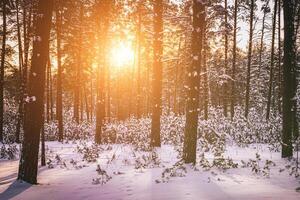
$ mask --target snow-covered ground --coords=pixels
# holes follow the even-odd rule
[[[89,153],[78,153],[77,144],[61,144],[57,142],[47,142],[47,156],[48,163],[46,167],[40,167],[38,177],[39,185],[31,185],[16,181],[18,166],[18,161],[0,161],[0,199],[20,199],[24,200],[43,199],[99,199],[103,200],[112,199],[135,199],[139,200],[154,199],[185,199],[205,200],[214,199],[284,199],[289,200],[300,199],[300,194],[296,189],[300,187],[299,179],[289,175],[290,171],[285,161],[280,158],[280,153],[270,152],[266,146],[260,145],[255,145],[246,148],[228,147],[225,155],[230,157],[239,164],[238,168],[223,170],[213,168],[209,170],[205,170],[199,166],[195,168],[189,165],[174,165],[179,160],[177,151],[171,146],[165,145],[153,152],[144,152],[136,151],[131,145],[105,145],[88,149]],[[241,160],[248,161],[250,159],[257,164],[256,168],[262,171],[257,174],[252,172],[253,167],[242,167]],[[263,168],[267,159],[274,161],[275,165],[270,166],[270,172],[267,176],[263,176]],[[81,152],[87,152],[84,148],[91,144],[86,144],[81,147]],[[98,148],[99,157],[95,156],[94,150]],[[257,161],[256,153],[260,154],[261,160]],[[96,157],[96,162],[89,162],[86,160],[92,160]],[[82,155],[88,155],[84,160]]]

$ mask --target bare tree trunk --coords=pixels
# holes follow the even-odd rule
[[[19,0],[17,0],[16,2],[17,14],[16,12],[17,18],[17,35],[18,41],[19,59],[19,99],[18,112],[16,130],[15,137],[15,141],[16,143],[20,143],[20,136],[22,120],[23,114],[22,116],[23,108],[23,101],[24,97],[23,90],[23,48],[21,36],[21,28],[19,17]]]
[[[224,51],[225,57],[225,74],[227,74],[228,70],[228,33],[228,9],[227,0],[225,0],[225,33],[225,52]],[[228,84],[227,81],[224,85],[223,98],[223,102],[224,116],[227,117],[228,113],[228,94]]]
[[[152,90],[153,97],[152,112],[151,135],[150,139],[152,147],[161,147],[160,134],[160,127],[161,123],[160,120],[162,109],[162,67],[163,45],[163,0],[155,0],[154,3],[154,38],[153,47],[154,51],[153,52],[154,57],[153,62],[153,92]]]
[[[44,116],[43,118],[43,122],[41,130],[41,166],[46,166],[46,162],[45,149],[45,129],[44,120]]]
[[[0,142],[3,142],[4,132],[3,128],[4,122],[4,77],[5,69],[4,71],[5,64],[6,46],[6,36],[7,32],[6,15],[7,14],[6,7],[7,0],[3,0],[2,5],[2,12],[3,28],[2,43],[1,60],[0,79]]]
[[[180,38],[178,46],[177,57],[178,60],[177,60],[175,68],[175,76],[174,93],[174,98],[173,107],[173,111],[176,115],[178,112],[178,104],[177,106],[178,102],[177,100],[178,98],[178,78],[179,74],[178,74],[179,72],[180,58],[181,45],[182,41],[181,43],[182,38]]]
[[[269,9],[269,0],[263,5],[264,7],[262,8],[263,12],[262,26],[261,33],[260,44],[259,53],[259,65],[258,78],[260,75],[260,73],[262,65],[262,57],[264,46],[264,40],[265,28],[265,24],[266,14],[268,13]]]
[[[87,91],[86,87],[84,87],[84,98],[86,110],[86,117],[87,121],[90,121],[90,113],[89,106],[88,102]]]
[[[251,0],[250,11],[250,23],[249,34],[248,53],[247,70],[247,78],[246,89],[245,106],[245,118],[248,118],[249,109],[250,95],[250,85],[251,71],[252,53],[252,48],[253,30],[254,10],[254,0]]]
[[[82,50],[81,52],[82,40],[82,33],[83,15],[83,6],[81,3],[80,8],[80,24],[78,40],[79,44],[77,59],[78,59],[76,66],[76,86],[74,96],[74,118],[77,124],[80,120],[80,115],[79,110],[80,104],[81,78],[81,71],[82,63],[81,56]]]
[[[50,105],[50,66],[51,68],[50,63],[50,57],[48,54],[48,58],[46,72],[46,122],[49,123],[51,117],[50,116],[50,108],[51,110]]]
[[[202,51],[202,58],[201,62],[202,62],[203,79],[203,89],[204,93],[203,97],[204,101],[203,107],[204,109],[204,119],[207,120],[208,118],[208,109],[209,99],[208,88],[209,90],[208,81],[208,73],[206,59],[207,53],[206,48],[207,50],[206,26],[206,21],[204,21],[203,36],[202,35],[203,39],[202,46],[203,44]],[[221,93],[220,91],[219,95]],[[219,100],[221,99],[219,98],[218,98]],[[220,106],[220,101],[219,104]]]
[[[102,141],[102,128],[104,123],[105,113],[105,78],[106,76],[105,71],[107,63],[105,57],[106,50],[107,45],[106,40],[107,42],[107,36],[109,28],[109,17],[112,5],[110,1],[106,1],[102,2],[98,1],[99,10],[100,14],[99,18],[102,22],[101,24],[97,24],[98,28],[99,40],[100,48],[99,52],[100,56],[100,63],[98,63],[97,80],[97,91],[96,112],[96,127],[95,142],[99,145]]]
[[[106,83],[107,97],[107,119],[109,123],[111,120],[111,84],[110,71],[109,67],[107,67],[106,72],[106,76],[107,80],[106,81],[107,85]]]
[[[277,7],[278,3],[277,0],[275,0],[274,5],[273,23],[272,30],[272,34],[271,51],[271,61],[270,70],[269,85],[268,96],[267,107],[266,116],[266,120],[269,120],[270,115],[271,101],[272,96],[273,82],[273,74],[274,64],[275,46],[275,35],[276,27]]]
[[[141,44],[142,46],[141,39],[142,39],[141,34],[142,23],[141,10],[141,5],[139,2],[138,9],[138,16],[137,33],[138,46],[137,49],[137,116],[135,117],[140,118],[141,116]]]
[[[282,81],[283,83],[282,76],[282,71],[283,71],[281,63],[282,61],[281,40],[281,0],[278,0],[278,72],[279,70],[278,75],[279,73],[278,77],[279,81],[278,82],[279,87],[278,98],[278,110],[282,115]]]
[[[201,56],[202,47],[202,43],[205,26],[205,6],[202,2],[197,0],[193,0],[193,21],[192,44],[192,64],[188,71],[188,84],[187,97],[186,116],[186,120],[184,136],[184,140],[183,159],[185,163],[195,163],[196,161],[197,132],[198,123],[199,105],[199,91],[200,71],[202,55]]]
[[[63,112],[62,93],[62,70],[63,72],[61,61],[62,54],[61,49],[61,33],[62,17],[60,4],[60,0],[57,0],[56,3],[56,24],[57,46],[57,85],[56,104],[56,116],[58,123],[58,139],[61,143],[63,140],[63,134],[64,136],[63,129]]]
[[[293,153],[292,139],[294,114],[292,110],[294,106],[294,98],[296,93],[294,83],[294,78],[295,74],[294,73],[296,65],[295,61],[296,55],[295,50],[294,19],[294,15],[293,11],[294,9],[294,5],[293,1],[289,1],[283,1],[284,17],[284,55],[283,60],[284,64],[283,75],[283,108],[282,117],[283,121],[282,123],[283,127],[282,138],[282,157],[292,157]]]
[[[44,1],[40,0],[38,2],[38,16],[35,22],[35,33],[33,47],[33,51],[32,62],[29,79],[28,96],[30,100],[27,104],[26,109],[27,115],[25,123],[24,132],[24,137],[20,162],[19,170],[18,179],[25,181],[32,184],[37,184],[38,157],[40,136],[40,132],[43,124],[44,98],[45,73],[49,52],[49,40],[50,36],[51,22],[53,6],[53,0]]]
[[[93,118],[94,108],[94,103],[93,94],[94,96],[93,91],[93,80],[91,77],[90,88],[90,110],[91,122],[93,122]]]
[[[234,26],[233,43],[233,53],[232,70],[232,77],[231,94],[231,119],[235,118],[234,117],[235,111],[234,112],[235,104],[235,82],[236,60],[236,56],[237,52],[236,52],[237,34],[237,20],[238,4],[238,0],[235,0],[234,13]]]
[[[54,108],[53,103],[54,105],[53,100],[53,84],[52,71],[52,67],[50,58],[50,54],[49,56],[49,62],[48,60],[49,66],[49,97],[50,103],[49,101],[50,105],[50,120],[53,120],[54,118],[54,111],[53,106]]]

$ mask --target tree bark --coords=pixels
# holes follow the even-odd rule
[[[273,23],[272,28],[272,37],[271,48],[270,73],[269,82],[268,99],[267,103],[266,120],[268,121],[270,116],[271,102],[272,95],[273,83],[273,76],[274,64],[275,46],[275,39],[276,23],[277,11],[277,7],[278,3],[277,0],[275,0],[274,5]]]
[[[103,2],[98,2],[99,10],[101,14],[98,19],[102,22],[99,24],[97,24],[98,28],[99,40],[100,47],[99,48],[99,54],[100,54],[97,72],[97,91],[96,112],[96,127],[95,142],[99,145],[102,141],[102,128],[104,123],[105,113],[105,79],[106,75],[105,71],[107,63],[106,60],[105,56],[106,52],[105,50],[107,46],[106,47],[107,36],[109,28],[109,20],[110,10],[112,5],[110,1],[105,1]]]
[[[139,3],[138,8],[138,16],[137,33],[137,40],[138,44],[137,51],[137,105],[137,110],[136,117],[139,119],[141,116],[141,38],[142,40],[141,35],[142,22],[141,9],[141,3]]]
[[[269,2],[268,0],[263,6],[264,6],[263,9],[263,16],[262,23],[261,36],[260,40],[259,57],[259,65],[258,78],[260,75],[260,73],[262,65],[262,57],[264,46],[264,41],[265,27],[265,23],[266,15],[268,10],[267,10],[269,7],[268,8]]]
[[[293,1],[283,0],[284,18],[284,48],[283,67],[284,65],[283,74],[283,105],[282,120],[283,118],[282,124],[283,128],[282,129],[282,158],[288,157],[292,157],[293,153],[292,141],[293,125],[294,116],[293,112],[294,102],[294,98],[296,93],[294,85],[294,78],[296,66],[295,60],[296,56],[295,50],[294,19],[294,15],[293,11],[294,9],[294,5]]]
[[[199,105],[199,91],[200,73],[201,61],[202,57],[201,53],[202,49],[202,43],[205,26],[205,6],[202,2],[197,0],[193,0],[193,20],[192,45],[192,64],[188,70],[188,79],[187,77],[188,85],[187,93],[186,116],[186,120],[184,136],[184,140],[183,159],[185,163],[195,163],[196,161],[197,132],[198,123]]]
[[[228,68],[228,33],[228,7],[227,0],[225,0],[225,19],[225,30],[224,37],[225,35],[225,40],[224,47],[225,45],[225,50],[224,54],[225,58],[224,63],[225,61],[225,74],[227,74]],[[227,117],[228,113],[227,114],[228,110],[227,100],[228,96],[228,85],[227,80],[225,84],[224,83],[223,100],[223,104],[224,116]]]
[[[238,4],[238,0],[235,0],[234,13],[234,25],[233,42],[233,53],[232,70],[231,95],[231,119],[235,118],[234,117],[235,111],[235,82],[236,64],[236,56],[237,52],[236,52],[237,34],[237,22]]]
[[[249,36],[248,50],[247,73],[246,93],[245,102],[245,118],[248,118],[249,111],[250,95],[250,86],[251,72],[252,54],[252,48],[253,30],[254,10],[254,0],[251,0],[250,9],[250,19]]]
[[[35,21],[35,33],[33,47],[33,51],[32,62],[29,79],[28,96],[29,94],[26,109],[27,115],[25,123],[24,132],[24,136],[22,152],[20,162],[18,178],[19,179],[32,184],[36,184],[37,182],[38,158],[40,135],[41,130],[43,122],[44,100],[45,73],[49,52],[49,40],[50,34],[52,13],[53,7],[53,0],[44,1],[40,0],[38,2],[37,18]]]
[[[23,113],[23,101],[24,97],[23,90],[23,48],[21,34],[21,28],[19,16],[19,4],[20,6],[19,0],[16,1],[17,14],[16,12],[17,18],[17,36],[18,40],[19,60],[19,99],[18,112],[16,130],[15,137],[15,141],[16,143],[20,143],[20,136]]]
[[[152,113],[151,134],[150,139],[152,147],[161,147],[160,132],[160,126],[161,124],[160,119],[162,111],[162,71],[163,73],[162,67],[163,45],[163,0],[154,0],[154,31],[153,54],[153,74],[152,87],[153,89],[152,94],[153,96]]]
[[[63,77],[62,70],[63,72],[61,61],[62,52],[61,51],[61,33],[62,17],[61,13],[60,0],[57,0],[56,3],[56,21],[57,47],[57,86],[56,105],[56,116],[58,123],[58,140],[62,142],[64,133],[63,132],[63,112],[62,93],[62,75]]]
[[[2,5],[2,12],[3,28],[2,43],[1,60],[0,79],[0,142],[3,142],[4,136],[4,132],[3,128],[4,124],[4,81],[5,65],[6,47],[6,43],[7,25],[6,17],[7,12],[6,8],[7,0],[3,0]]]

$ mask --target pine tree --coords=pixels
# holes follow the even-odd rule
[[[32,184],[37,184],[38,159],[39,145],[41,128],[43,123],[44,99],[45,72],[49,53],[49,43],[51,23],[54,0],[47,1],[39,0],[38,3],[36,19],[34,25],[35,29],[33,47],[32,63],[29,77],[28,96],[28,100],[26,108],[26,113],[27,115],[24,128],[24,137],[19,169],[18,179],[25,181]]]
[[[162,66],[163,44],[163,0],[154,0],[154,30],[153,53],[153,78],[152,83],[153,95],[152,113],[151,136],[151,146],[156,147],[161,147],[160,134],[160,126],[161,124],[160,119],[162,111]]]
[[[294,115],[293,113],[294,101],[295,93],[296,93],[294,84],[295,84],[294,80],[296,65],[295,60],[296,56],[295,49],[295,43],[294,18],[294,1],[285,0],[283,1],[284,19],[284,46],[283,69],[283,105],[282,120],[283,118],[282,125],[282,157],[291,157],[293,154],[292,140]]]
[[[232,76],[231,93],[231,119],[235,118],[234,117],[235,111],[235,83],[236,63],[237,47],[236,49],[237,43],[237,23],[238,5],[238,0],[235,0],[234,11],[234,25],[233,42],[233,53],[232,70]]]
[[[186,122],[184,134],[184,141],[183,158],[185,163],[195,163],[196,159],[197,132],[198,123],[199,105],[199,89],[200,73],[202,44],[203,37],[205,24],[205,7],[203,3],[197,0],[193,0],[193,21],[192,44],[192,63],[188,71],[188,81],[186,113]]]
[[[62,93],[62,70],[63,72],[61,61],[62,52],[61,51],[61,29],[62,21],[61,8],[61,4],[60,0],[57,0],[56,3],[56,24],[57,44],[57,86],[56,105],[56,116],[58,123],[58,135],[59,141],[63,141],[63,112]]]
[[[254,13],[254,7],[255,5],[254,0],[251,0],[250,9],[250,19],[249,36],[248,48],[247,65],[247,71],[246,88],[245,106],[245,118],[248,118],[250,102],[250,85],[251,73],[252,55],[253,31]]]

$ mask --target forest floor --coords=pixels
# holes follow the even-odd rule
[[[154,151],[157,153],[138,151],[129,145],[101,145],[97,150],[85,143],[63,144],[56,142],[46,142],[47,153],[47,166],[39,168],[38,185],[32,185],[16,181],[18,166],[18,161],[0,161],[0,199],[20,199],[24,200],[45,199],[100,199],[104,200],[131,199],[143,200],[152,199],[182,199],[186,200],[193,199],[197,200],[224,199],[286,199],[291,200],[300,198],[299,188],[300,184],[299,179],[290,174],[292,169],[285,160],[280,159],[280,153],[272,152],[264,145],[252,145],[246,148],[228,147],[225,155],[232,157],[233,161],[239,163],[239,167],[225,170],[214,168],[207,170],[189,165],[178,164],[178,153],[173,146],[164,145]],[[247,166],[241,167],[241,160],[251,163]],[[275,163],[270,164],[269,160]]]

